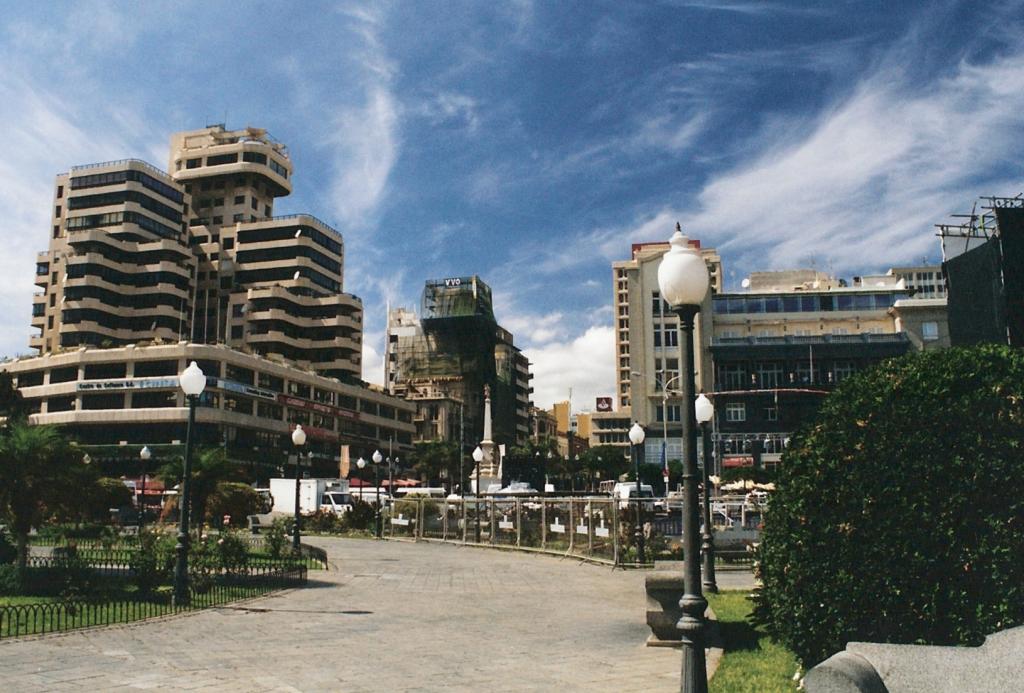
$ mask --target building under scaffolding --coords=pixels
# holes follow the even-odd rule
[[[938,225],[943,255],[943,267],[948,285],[948,317],[951,343],[955,346],[987,342],[1005,343],[1014,346],[1024,346],[1024,192],[1014,197],[983,197],[976,202],[970,214],[954,215],[958,222]]]
[[[494,442],[508,446],[524,444],[529,437],[530,377],[528,361],[514,344],[512,334],[498,325],[494,316],[491,288],[476,276],[430,280],[425,283],[418,319],[409,309],[399,308],[389,311],[386,377],[389,391],[417,404],[416,441],[440,440],[461,441],[465,450],[472,450],[483,436],[483,392],[485,384],[491,388]]]

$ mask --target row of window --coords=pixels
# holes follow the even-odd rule
[[[268,158],[264,153],[245,151],[242,155],[242,161],[266,165],[283,178],[288,178],[287,168],[272,158]],[[206,166],[214,166],[238,163],[238,153],[214,155],[206,157]],[[186,160],[185,165],[186,169],[198,169],[204,164],[201,157]],[[181,169],[181,162],[177,161],[176,166],[177,171]]]
[[[144,215],[131,211],[122,211],[109,213],[72,217],[67,219],[66,226],[68,231],[117,226],[127,223],[132,223],[163,238],[176,238],[180,236],[180,231],[175,228],[162,224]]]
[[[298,257],[305,257],[329,271],[339,274],[341,273],[341,263],[336,260],[330,258],[316,250],[307,246],[296,245],[263,248],[255,250],[240,250],[237,254],[237,261],[242,264],[260,262],[268,262],[284,260],[292,260]]]
[[[68,210],[87,209],[97,207],[119,205],[129,202],[133,202],[148,210],[177,224],[182,222],[182,210],[169,207],[140,192],[134,191],[119,191],[68,198]]]
[[[300,225],[296,227],[292,226],[252,229],[242,229],[238,234],[239,243],[250,243],[285,240],[302,236],[309,238],[326,249],[337,255],[342,255],[342,243],[330,237],[314,227],[307,225]]]
[[[112,172],[73,177],[70,181],[70,187],[74,190],[105,186],[122,183],[129,181],[139,182],[145,187],[156,192],[164,197],[181,205],[184,200],[183,194],[174,187],[143,172],[135,170],[124,170]]]
[[[182,291],[188,291],[190,286],[190,278],[174,273],[162,271],[151,272],[126,273],[105,266],[92,263],[78,263],[68,265],[67,270],[68,279],[78,279],[88,277],[95,277],[119,286],[148,287],[155,287],[162,283],[170,284]]]
[[[897,299],[907,298],[907,294],[902,292],[888,292],[886,293],[854,294],[825,294],[769,296],[717,297],[713,299],[713,313],[718,314],[745,314],[819,312],[865,310],[885,310],[891,307]]]
[[[799,385],[829,383],[837,383],[851,376],[858,368],[857,363],[849,360],[839,360],[829,363],[813,363],[809,360],[796,362],[794,370],[786,374],[783,362],[772,361],[756,362],[749,368],[746,364],[734,363],[722,363],[717,366],[717,386],[719,390],[770,389]]]
[[[87,299],[94,299],[112,307],[139,309],[148,309],[160,306],[166,306],[179,310],[183,310],[186,298],[163,292],[141,293],[114,291],[95,285],[85,286],[70,286],[65,288],[64,294],[67,301],[79,301]]]

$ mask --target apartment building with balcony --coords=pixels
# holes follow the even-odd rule
[[[136,383],[131,364],[138,359],[146,373],[147,351],[175,345],[188,352],[199,345],[218,345],[236,371],[258,373],[270,362],[293,374],[294,383],[310,378],[324,380],[295,387],[321,393],[312,403],[332,407],[330,400],[356,403],[339,409],[335,426],[317,426],[335,446],[333,458],[340,457],[340,445],[361,446],[370,435],[370,428],[348,429],[341,424],[370,413],[360,407],[383,407],[392,423],[373,427],[379,445],[412,445],[412,406],[365,385],[361,379],[362,302],[343,289],[344,243],[340,233],[310,214],[273,216],[274,200],[290,193],[293,167],[286,148],[257,127],[231,131],[217,125],[171,136],[170,175],[140,160],[122,160],[76,167],[56,178],[49,249],[37,257],[36,284],[42,289],[33,299],[32,326],[40,332],[29,339],[43,361],[21,360],[0,367],[13,373],[28,373],[25,388],[50,387],[48,359],[59,359],[59,383],[79,382],[82,387],[63,385],[50,407],[50,390],[32,390],[37,419],[68,426],[84,439],[121,437],[120,423],[178,421],[184,415],[181,402],[160,390],[175,378],[183,358],[165,359],[160,373],[145,374],[167,381],[150,391],[151,382]],[[274,446],[286,449],[288,442],[280,427],[303,423],[300,404],[293,415],[266,404],[262,396],[248,402],[212,395],[220,414],[204,414],[224,441],[242,440],[240,450],[252,448],[249,433],[280,438]],[[227,378],[230,387],[261,389],[257,382]],[[109,389],[100,396],[86,381],[105,378]],[[240,412],[264,424],[233,421]],[[222,374],[228,361],[207,364]],[[100,418],[114,425],[88,427]]]

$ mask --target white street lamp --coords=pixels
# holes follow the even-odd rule
[[[679,317],[681,333],[680,345],[685,376],[682,380],[682,422],[684,500],[683,529],[684,571],[684,594],[680,601],[682,612],[678,625],[681,635],[683,653],[681,689],[692,693],[707,693],[706,663],[704,647],[705,633],[704,613],[707,605],[702,593],[699,559],[698,515],[695,393],[694,380],[695,369],[693,337],[694,321],[709,290],[709,274],[703,258],[693,249],[677,223],[676,230],[670,240],[671,249],[662,257],[658,270],[659,293]]]
[[[141,470],[141,485],[140,496],[138,504],[139,520],[138,522],[140,534],[143,529],[145,521],[145,499],[147,462],[151,459],[151,452],[147,445],[140,450]]]
[[[474,497],[475,531],[475,539],[476,543],[480,544],[480,511],[479,507],[480,483],[480,463],[484,460],[485,454],[479,444],[472,453],[472,457],[476,464],[476,487]]]
[[[193,430],[195,426],[195,411],[198,400],[206,385],[206,376],[194,360],[179,376],[179,384],[186,397],[189,409],[189,414],[186,435],[186,448],[180,500],[179,527],[175,549],[176,555],[173,596],[176,604],[185,605],[189,600],[188,573],[189,519],[190,507],[190,484],[193,442]]]
[[[640,450],[645,438],[645,432],[638,422],[634,422],[629,431],[628,436],[632,444],[631,449],[635,469],[636,497],[636,516],[634,537],[637,550],[637,559],[639,563],[645,563],[645,556],[641,515],[642,507],[641,497],[642,497],[639,469]]]
[[[718,592],[714,568],[715,552],[711,513],[710,484],[711,447],[708,424],[713,420],[714,412],[714,406],[704,393],[700,393],[695,402],[695,418],[700,426],[703,448],[703,531],[701,535],[703,564],[702,573],[704,590],[710,592]]]
[[[293,537],[292,545],[294,553],[298,554],[301,550],[300,539],[300,523],[301,519],[300,508],[300,483],[301,447],[305,444],[307,436],[301,425],[297,424],[292,432],[291,439],[296,449],[295,454],[296,460],[295,471],[294,508]]]
[[[380,498],[379,489],[379,466],[383,459],[380,449],[374,451],[371,457],[374,464],[375,478],[376,517],[375,515],[376,527],[376,535],[379,540],[382,534]]]

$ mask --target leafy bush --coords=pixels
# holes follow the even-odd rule
[[[246,484],[238,482],[220,482],[216,487],[208,502],[209,509],[208,514],[210,523],[218,527],[222,526],[224,517],[229,517],[232,526],[237,526],[243,525],[249,515],[261,512],[262,508],[262,500],[256,490]]]
[[[17,565],[10,563],[0,564],[0,595],[5,596],[13,596],[22,594],[22,583],[21,574]]]
[[[17,549],[11,541],[6,531],[0,529],[0,565],[11,563],[14,561],[17,555]]]
[[[822,405],[817,420],[796,435],[785,454],[762,538],[761,569],[763,584],[756,616],[808,666],[823,660],[852,640],[936,644],[978,644],[986,634],[1024,623],[1024,424],[1024,351],[992,345],[919,354],[887,362],[843,382]]]
[[[229,573],[234,573],[247,566],[249,554],[247,542],[236,532],[222,532],[216,542],[215,553],[219,566]]]
[[[354,498],[353,497],[351,509],[343,515],[344,529],[355,529],[364,530],[373,527],[375,515],[375,506],[367,502]]]
[[[271,525],[266,532],[264,542],[267,551],[272,558],[278,559],[283,557],[288,546],[288,532],[289,522],[288,518],[280,517],[273,520]]]
[[[135,583],[141,593],[148,593],[161,584],[170,582],[174,558],[173,551],[169,551],[159,535],[151,531],[142,531],[138,537],[138,551],[133,553],[130,565],[133,572]]]
[[[324,533],[333,533],[338,532],[342,529],[343,523],[342,517],[329,510],[318,509],[317,511],[308,515],[304,515],[302,519],[302,529],[307,532]]]

